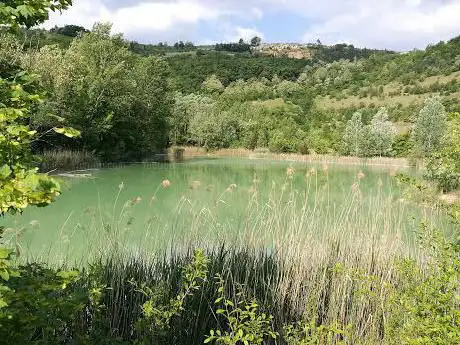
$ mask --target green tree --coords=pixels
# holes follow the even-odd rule
[[[29,125],[31,120],[38,105],[43,102],[43,94],[38,85],[37,78],[22,71],[16,65],[1,71],[0,78],[0,214],[21,212],[29,205],[36,205],[43,206],[52,202],[59,193],[59,184],[47,175],[37,173],[38,169],[34,167],[31,149],[31,144],[39,139],[37,132],[31,129]],[[47,18],[47,10],[53,9],[56,4],[45,6],[43,1],[29,2],[12,1],[8,7],[5,3],[0,3],[1,23],[10,27],[17,25],[27,25],[31,23],[39,23]],[[70,137],[78,136],[79,132],[69,128],[55,127],[50,129]],[[11,17],[4,19],[4,13],[9,13]],[[24,17],[26,8],[28,20]],[[18,14],[14,11],[24,11]]]
[[[412,139],[414,143],[414,152],[417,157],[428,157],[440,148],[442,143],[442,139],[446,133],[447,123],[447,115],[444,107],[438,98],[434,97],[426,100],[424,106],[419,113],[412,132]]]
[[[373,155],[382,156],[388,155],[391,151],[394,140],[396,133],[394,126],[390,120],[389,122],[389,117],[387,109],[384,107],[382,107],[373,118],[370,125],[370,134],[372,142],[372,147],[371,151]]]
[[[370,125],[365,126],[363,130],[362,149],[362,154],[366,156],[387,156],[391,152],[393,143],[396,135],[396,131],[393,124],[388,120],[389,116],[386,108],[382,107],[374,116]]]
[[[454,190],[460,187],[460,113],[456,113],[452,115],[452,119],[448,123],[448,130],[443,142],[442,148],[431,155],[428,159],[426,169],[426,177],[436,182],[440,188],[447,192],[448,191]]]
[[[222,83],[215,74],[213,74],[204,81],[202,85],[202,89],[207,93],[211,94],[218,93],[222,92],[224,90],[224,86]]]
[[[83,130],[82,142],[85,149],[96,152],[105,160],[122,160],[142,159],[164,149],[168,143],[168,121],[173,103],[168,83],[169,69],[165,60],[155,57],[141,57],[129,51],[127,44],[120,35],[111,36],[111,24],[96,24],[91,32],[75,39],[67,51],[61,52],[57,49],[39,53],[33,67],[38,73],[47,69],[51,61],[58,61],[46,86],[52,97],[47,106],[66,115],[70,124],[74,127]]]
[[[344,146],[343,148],[344,152],[353,156],[362,156],[363,127],[362,118],[362,112],[355,112],[352,117],[347,123],[347,124],[343,138],[343,142]]]
[[[29,127],[30,119],[39,103],[43,102],[43,96],[39,88],[35,77],[30,75],[11,66],[11,68],[0,69],[0,217],[8,213],[14,213],[21,212],[30,205],[45,206],[52,202],[60,192],[59,184],[47,175],[38,173],[38,169],[34,167],[31,149],[31,144],[38,139],[37,133]],[[8,3],[0,2],[0,25],[12,28],[22,25],[28,26],[40,23],[47,19],[49,11],[66,7],[71,2],[67,1],[56,2],[52,1],[9,1]],[[6,248],[0,247],[0,318],[6,317],[10,320],[16,321],[16,317],[24,317],[22,310],[14,316],[12,312],[4,313],[3,309],[16,298],[15,289],[4,285],[10,278],[19,276],[17,271],[11,269],[11,261],[12,251]],[[71,137],[77,136],[78,132],[70,128],[60,128],[55,127],[51,130]],[[4,227],[0,226],[0,237]],[[19,339],[15,336],[15,341]]]
[[[262,41],[262,39],[260,37],[256,36],[252,38],[250,42],[251,44],[251,46],[255,47],[260,46],[260,45]]]

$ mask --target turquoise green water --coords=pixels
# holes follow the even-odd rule
[[[131,251],[142,250],[154,250],[192,241],[215,243],[220,240],[240,242],[260,240],[271,245],[279,239],[284,231],[295,232],[297,237],[305,233],[322,233],[333,230],[342,233],[357,227],[361,235],[391,229],[396,236],[410,237],[417,221],[427,215],[419,209],[401,200],[401,190],[392,177],[395,168],[377,168],[353,166],[330,166],[233,158],[190,160],[184,163],[137,165],[91,171],[91,178],[65,178],[63,192],[56,202],[45,208],[29,208],[24,215],[4,218],[11,241],[18,241],[22,252],[29,257],[47,258],[52,257],[79,259],[102,252],[116,243]],[[352,237],[353,233],[344,236]]]

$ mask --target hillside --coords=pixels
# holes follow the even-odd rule
[[[139,154],[134,136],[125,129],[137,126],[149,133],[155,133],[156,149],[171,145],[199,145],[211,149],[242,147],[248,149],[263,148],[278,152],[349,154],[343,142],[346,126],[358,110],[360,114],[363,128],[369,126],[377,115],[390,121],[397,135],[383,151],[368,150],[365,155],[406,156],[410,150],[409,134],[413,127],[413,123],[428,98],[439,95],[447,112],[460,111],[460,37],[430,46],[426,49],[402,54],[384,50],[361,49],[345,44],[330,46],[319,44],[302,45],[288,44],[251,46],[243,41],[213,46],[196,46],[189,42],[177,42],[173,45],[161,44],[151,45],[125,41],[118,35],[110,34],[110,26],[98,25],[93,32],[81,34],[78,27],[55,28],[51,31],[37,30],[22,32],[17,43],[23,47],[25,57],[18,58],[32,71],[42,75],[49,61],[54,61],[57,67],[54,75],[48,74],[44,81],[47,92],[60,96],[46,105],[74,116],[71,125],[89,134],[85,109],[96,114],[90,118],[96,123],[99,132],[86,139],[85,146],[113,159],[130,159],[133,153]],[[158,84],[163,93],[161,115],[159,122],[152,121],[150,129],[144,127],[141,118],[148,119],[158,111],[150,102],[150,96],[155,89],[140,88],[139,79],[144,83]],[[92,90],[109,90],[120,93],[120,103],[111,97],[101,103],[98,94]],[[69,75],[68,94],[64,92],[61,73],[67,75],[72,64],[80,76]],[[116,74],[125,84],[96,77]],[[134,102],[133,86],[146,95]],[[61,49],[36,49],[49,44],[57,44]],[[112,157],[114,144],[119,145],[116,157]],[[146,143],[155,141],[146,133]],[[117,52],[118,56],[106,50],[106,46]],[[99,137],[107,137],[101,147]],[[97,62],[105,55],[103,65]],[[132,115],[128,120],[126,112]]]

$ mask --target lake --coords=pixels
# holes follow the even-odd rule
[[[251,244],[272,248],[282,243],[310,244],[332,238],[360,243],[382,241],[391,246],[397,243],[411,244],[420,220],[427,216],[442,227],[445,220],[404,200],[401,187],[394,178],[395,173],[404,171],[391,167],[351,166],[301,163],[241,158],[195,158],[182,163],[157,163],[127,166],[89,171],[90,178],[62,178],[63,194],[47,208],[30,208],[21,216],[7,216],[6,220],[10,241],[17,242],[24,257],[59,262],[68,260],[85,261],[91,256],[97,256],[115,246],[131,253],[150,252],[194,244],[202,246],[215,245],[220,243]]]

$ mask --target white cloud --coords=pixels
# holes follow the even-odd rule
[[[101,21],[113,23],[113,30],[116,32],[122,32],[128,35],[134,32],[138,32],[143,30],[148,32],[155,31],[164,32],[173,28],[177,25],[184,25],[195,24],[202,20],[209,20],[218,18],[221,13],[216,9],[211,9],[196,2],[185,1],[173,2],[150,2],[141,3],[128,7],[122,7],[112,10],[105,5],[99,0],[81,0],[75,2],[72,7],[61,15],[56,13],[52,15],[50,21],[45,24],[45,27],[68,24],[76,24],[91,28],[94,22]]]
[[[255,28],[246,28],[238,26],[233,29],[231,33],[227,35],[227,40],[233,42],[235,42],[242,38],[243,38],[244,41],[249,42],[253,37],[257,36],[263,39],[265,38],[263,33],[258,30]]]
[[[173,40],[194,38],[203,41],[211,37],[215,40],[233,40],[240,37],[249,38],[256,35],[264,36],[255,26],[281,26],[287,42],[299,40],[310,42],[319,39],[325,43],[346,42],[361,46],[406,50],[425,47],[428,43],[432,43],[458,35],[460,31],[460,21],[458,17],[460,10],[460,0],[324,0],[319,2],[315,0],[129,0],[76,0],[73,7],[61,16],[55,14],[47,26],[70,24],[78,24],[90,28],[95,21],[113,21],[115,32],[124,32],[127,37],[149,41],[157,41],[167,38]],[[290,15],[305,17],[305,32],[288,31],[282,27],[289,19]],[[200,30],[200,37],[193,36],[204,21],[210,29],[209,35]],[[270,13],[270,18],[279,13],[280,22],[264,22],[266,13]],[[271,41],[268,34],[266,40]]]
[[[336,15],[310,28],[303,37],[303,41],[310,42],[319,38],[325,43],[349,42],[361,46],[386,48],[398,50],[405,50],[415,48],[423,48],[429,43],[433,43],[456,36],[460,33],[460,22],[457,17],[460,12],[460,1],[442,2],[432,1],[430,4],[415,0],[409,0],[404,3],[392,1],[376,3],[369,1],[368,5],[364,4],[357,11],[350,10]]]
[[[262,19],[264,15],[263,11],[256,7],[255,7],[251,9],[251,11],[254,16],[257,20],[261,20]]]

